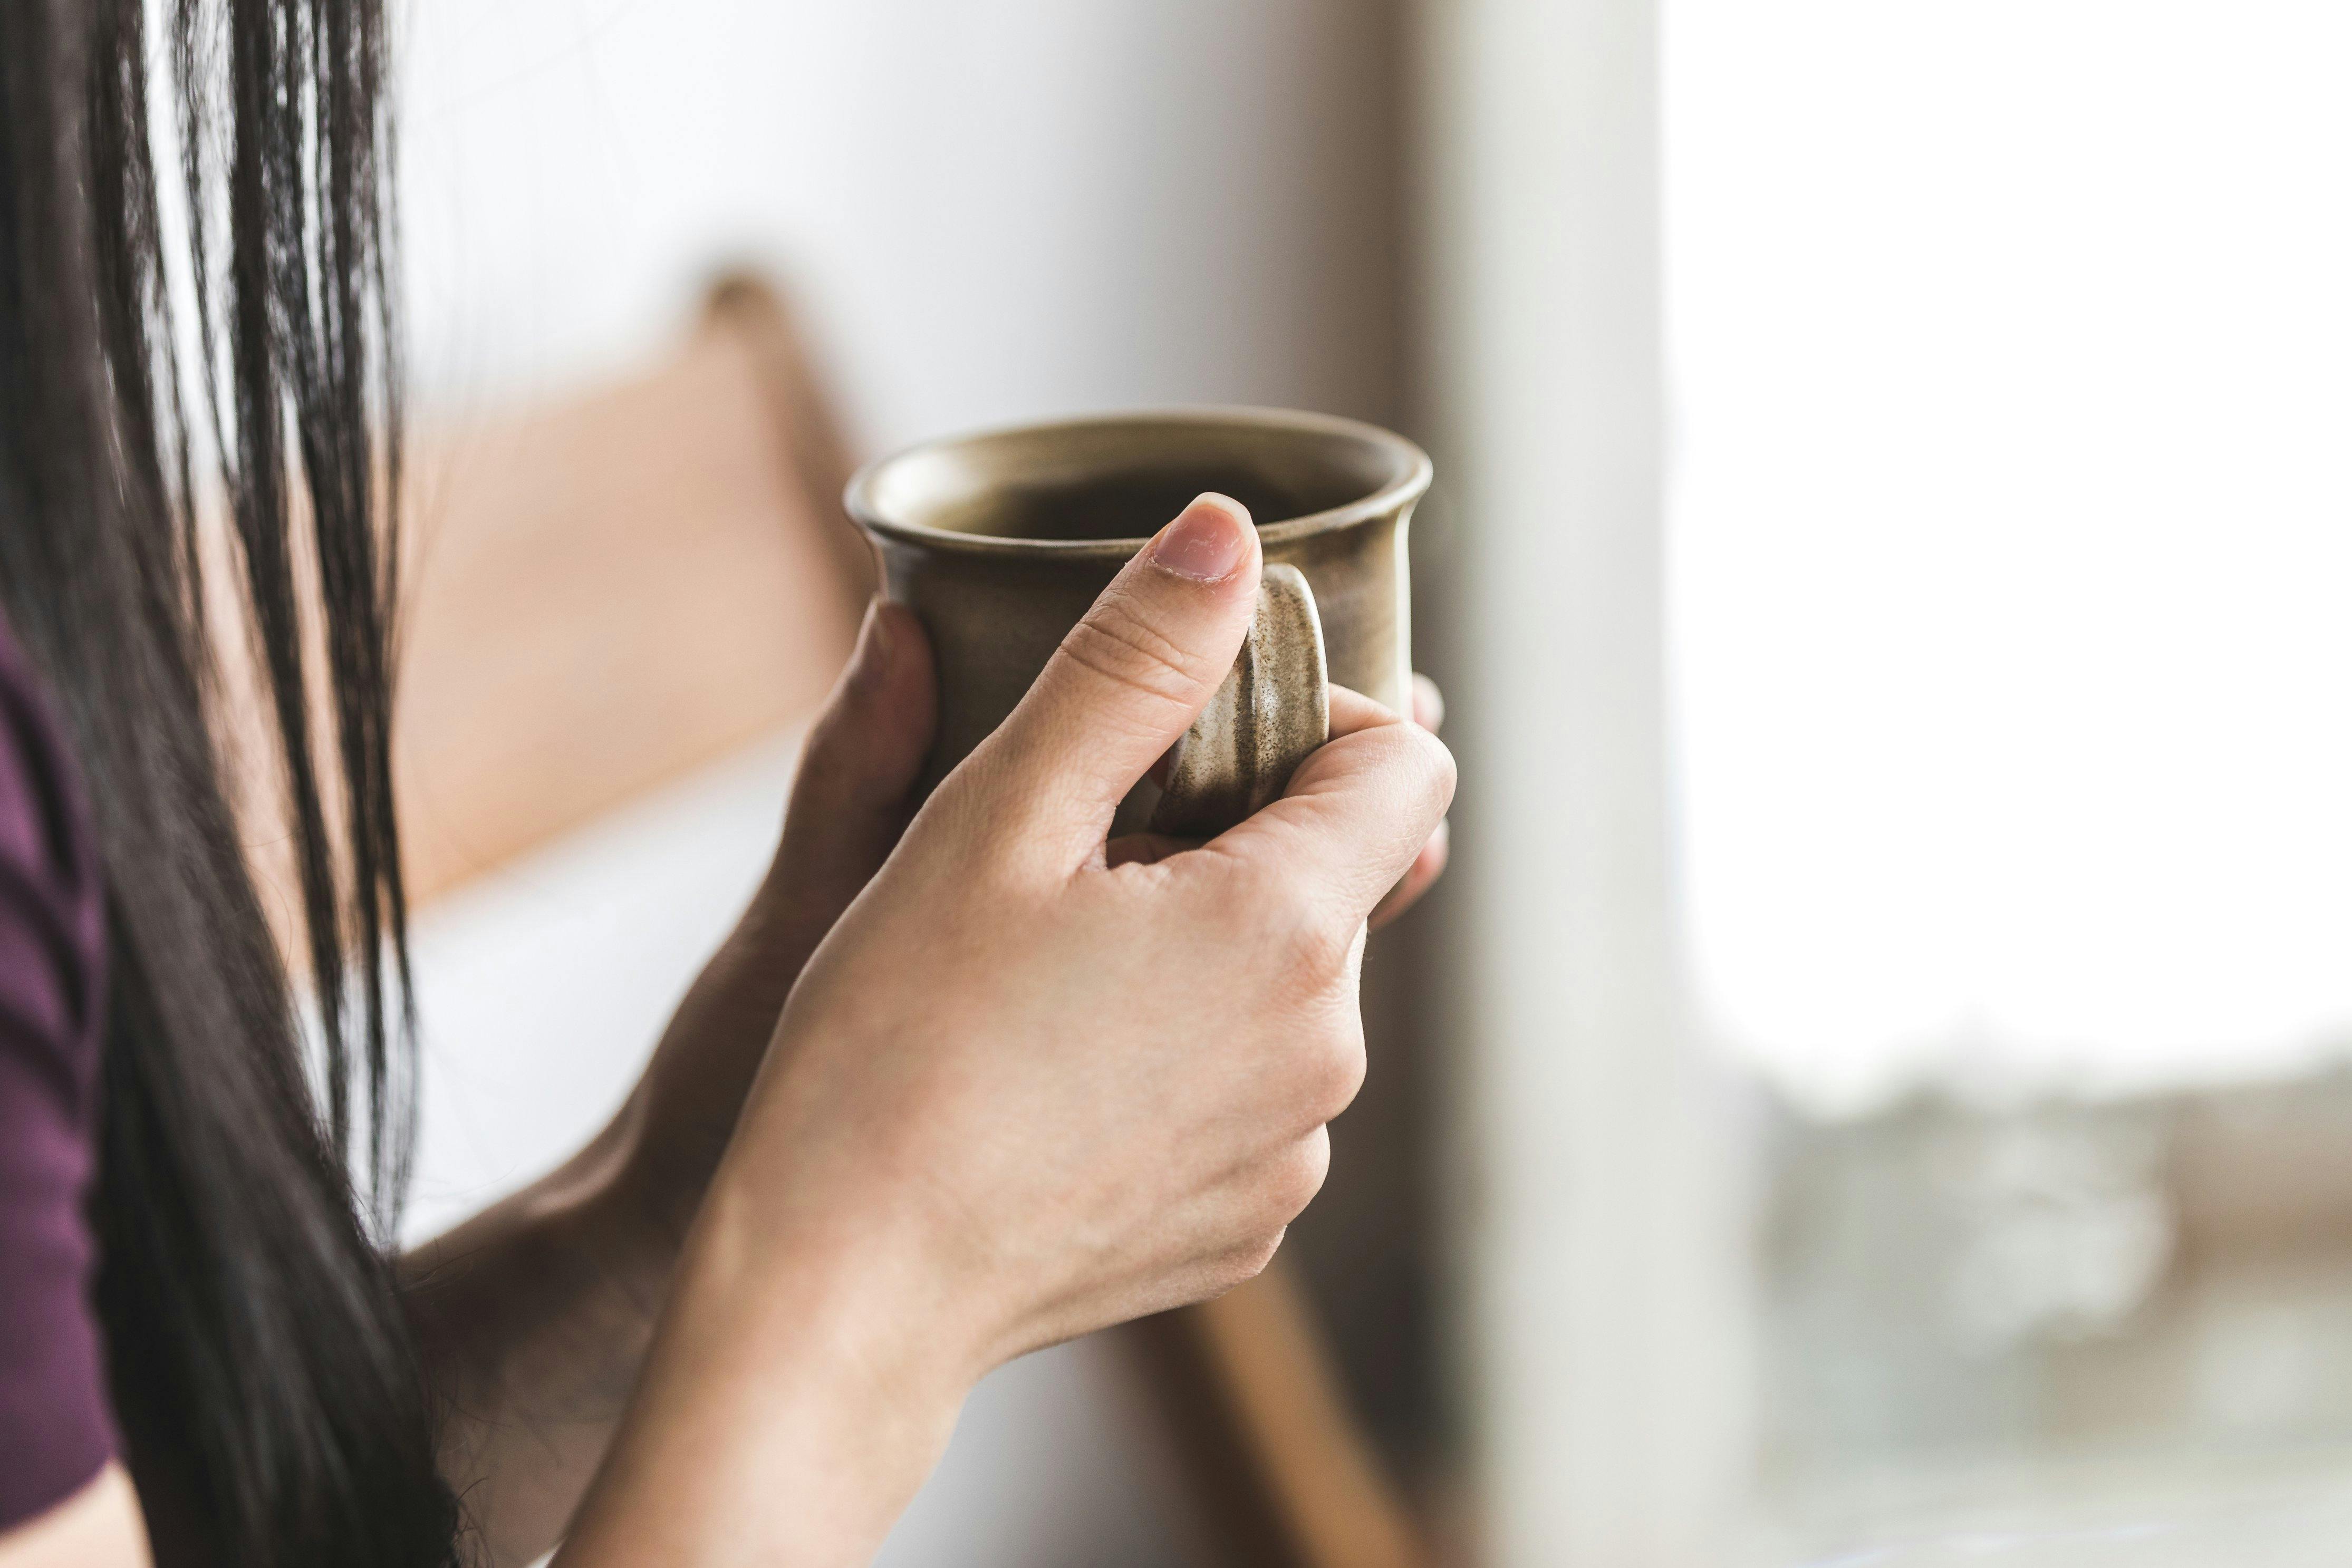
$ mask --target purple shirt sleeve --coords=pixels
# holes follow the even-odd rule
[[[95,1249],[83,1207],[94,1164],[104,932],[102,883],[73,771],[15,641],[0,627],[0,1531],[46,1511],[89,1481],[115,1449],[100,1339],[89,1298]]]

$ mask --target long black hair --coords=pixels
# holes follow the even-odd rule
[[[410,1099],[404,916],[388,759],[399,413],[389,286],[387,42],[379,0],[162,0],[151,37],[149,0],[0,0],[0,606],[55,697],[78,755],[107,876],[110,987],[94,1221],[102,1255],[97,1293],[117,1413],[161,1563],[243,1567],[450,1563],[457,1510],[435,1468],[432,1411],[383,1251],[405,1166]],[[229,604],[252,657],[298,888],[314,1051],[250,871],[222,769],[222,688],[206,603]],[[198,517],[221,513],[226,548],[207,549]]]

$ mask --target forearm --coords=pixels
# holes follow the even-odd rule
[[[626,1417],[554,1568],[623,1568],[655,1561],[678,1568],[845,1568],[867,1562],[939,1457],[983,1359],[954,1327],[971,1314],[943,1293],[917,1252],[868,1228],[779,1238],[725,1178],[700,1218]]]
[[[677,1239],[634,1199],[617,1134],[609,1133],[562,1169],[409,1254],[401,1263],[407,1301],[441,1413],[441,1464],[483,1545],[486,1568],[530,1563],[556,1542],[606,1449],[638,1374],[673,1270]]]
[[[768,1058],[779,1015],[809,955],[891,852],[915,803],[908,795],[929,744],[932,706],[929,645],[910,613],[878,604],[870,614],[847,673],[810,736],[777,859],[741,921],[682,1002],[626,1109],[593,1145],[560,1172],[419,1251],[404,1264],[430,1375],[444,1406],[443,1466],[462,1494],[492,1563],[522,1563],[544,1550],[565,1530],[615,1431],[671,1291],[679,1248],[731,1139],[746,1092]]]
[[[682,1568],[863,1563],[937,1460],[963,1397],[995,1348],[966,1331],[975,1303],[944,1291],[933,1255],[880,1222],[780,1203],[775,1183],[730,1183],[722,1172],[684,1239],[668,1223],[674,1200],[650,1201],[628,1115],[566,1167],[404,1259],[411,1309],[443,1408],[443,1469],[464,1500],[487,1566],[528,1563],[569,1534],[556,1568],[661,1563]]]
[[[604,1455],[635,1381],[669,1288],[679,1249],[727,1144],[741,1098],[768,1046],[789,985],[822,929],[783,897],[772,876],[682,1001],[631,1101],[593,1143],[557,1171],[411,1253],[400,1266],[430,1380],[442,1407],[441,1461],[494,1565],[531,1563],[559,1539]]]

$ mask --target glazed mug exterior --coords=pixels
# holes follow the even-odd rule
[[[1176,750],[1165,792],[1146,779],[1122,806],[1114,833],[1142,828],[1208,837],[1281,793],[1293,768],[1328,735],[1327,680],[1351,687],[1399,712],[1411,711],[1409,518],[1432,478],[1429,458],[1405,438],[1363,423],[1298,411],[1212,407],[1146,411],[1001,429],[930,442],[866,465],[848,484],[845,506],[876,549],[884,595],[912,609],[932,641],[939,683],[939,722],[921,787],[927,792],[1010,714],[1061,642],[1128,560],[1194,496],[1213,489],[1244,502],[1255,520],[1266,565],[1255,621],[1229,678]]]

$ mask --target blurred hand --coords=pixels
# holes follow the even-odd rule
[[[1399,883],[1377,905],[1370,919],[1370,929],[1379,930],[1412,906],[1442,875],[1449,860],[1450,837],[1448,821],[1443,818]],[[1412,702],[1413,720],[1434,735],[1444,727],[1444,705],[1439,687],[1426,676],[1416,673],[1412,678]]]
[[[910,792],[931,734],[933,687],[928,644],[906,611],[879,604],[870,611],[851,662],[807,739],[777,855],[740,921],[687,994],[628,1103],[596,1140],[560,1168],[409,1254],[402,1262],[409,1311],[444,1411],[439,1441],[444,1472],[466,1501],[469,1535],[484,1568],[537,1562],[567,1529],[624,1414],[688,1234],[803,962],[896,843],[912,810]],[[623,1562],[677,1560],[623,1552]]]
[[[776,855],[741,920],[705,968],[677,1009],[616,1129],[630,1149],[633,1186],[673,1237],[682,1235],[727,1145],[746,1093],[775,1035],[776,1021],[810,955],[891,852],[914,810],[913,790],[935,723],[935,685],[929,644],[919,622],[904,607],[877,600],[869,605],[853,654],[805,741]]]

